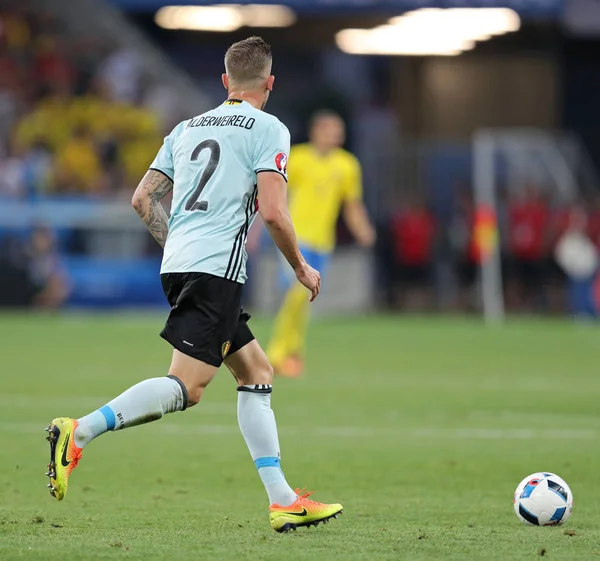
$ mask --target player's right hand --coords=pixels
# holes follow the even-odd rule
[[[305,262],[295,270],[296,276],[299,282],[309,290],[311,294],[309,300],[312,303],[317,297],[320,291],[321,281],[320,273]]]

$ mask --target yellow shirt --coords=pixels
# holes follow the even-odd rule
[[[320,155],[311,144],[302,144],[292,147],[289,160],[288,175],[290,200],[289,207],[299,242],[316,251],[325,253],[332,251],[335,243],[335,231],[337,221],[343,202],[357,200],[362,197],[361,171],[359,162],[353,155],[342,149],[336,149],[326,155]]]
[[[88,139],[72,138],[71,140],[57,156],[57,166],[59,174],[63,174],[75,182],[75,187],[81,191],[92,192],[96,189],[96,185],[101,173],[101,164],[92,141]]]
[[[53,100],[47,100],[37,106],[35,110],[24,117],[17,126],[15,133],[15,139],[20,147],[24,148],[28,148],[37,141],[44,141],[54,150],[60,150],[69,140],[71,129],[67,118],[68,110],[68,105],[63,104],[59,101]]]
[[[121,147],[121,161],[126,173],[126,180],[129,186],[134,186],[146,172],[155,155],[162,145],[162,139],[154,135],[147,135],[124,143]]]

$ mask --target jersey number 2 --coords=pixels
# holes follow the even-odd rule
[[[211,139],[207,139],[196,146],[192,153],[191,158],[192,162],[197,161],[201,152],[206,149],[210,150],[210,155],[208,163],[201,176],[199,183],[194,191],[187,201],[185,207],[186,211],[205,210],[209,209],[206,201],[199,201],[200,195],[215,172],[220,160],[220,144],[215,140]]]

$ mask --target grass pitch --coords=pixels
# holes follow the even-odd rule
[[[279,536],[268,525],[266,496],[236,424],[236,387],[226,370],[221,371],[202,404],[188,412],[170,415],[157,423],[103,436],[89,445],[71,481],[68,498],[60,504],[49,497],[44,473],[49,455],[43,429],[55,415],[82,416],[141,379],[166,374],[171,350],[157,335],[164,319],[159,316],[38,316],[2,315],[0,319],[0,444],[0,560],[92,560],[217,559],[221,560],[408,559],[591,559],[600,555],[600,375],[600,332],[597,327],[557,322],[515,321],[500,329],[487,329],[477,320],[370,318],[318,321],[312,327],[307,376],[300,380],[277,380],[272,398],[280,429],[284,472],[292,485],[316,489],[316,500],[342,502],[345,515],[327,525]],[[512,492],[522,478],[535,471],[554,471],[566,479],[576,496],[573,516],[563,528],[522,527],[512,511]],[[269,323],[252,320],[258,337],[265,340]]]

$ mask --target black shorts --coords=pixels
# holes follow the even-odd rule
[[[211,365],[219,367],[227,355],[235,352],[255,339],[247,324],[250,316],[241,309],[242,284],[206,273],[166,273],[161,275],[162,288],[171,307],[170,314],[160,335],[176,349],[185,354]]]

